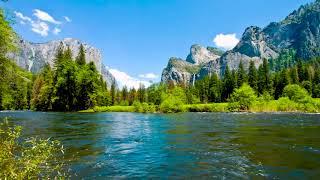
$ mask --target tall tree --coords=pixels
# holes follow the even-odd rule
[[[233,76],[232,78],[232,74],[228,66],[226,66],[226,67],[223,80],[223,99],[225,100],[229,99],[230,95],[231,95],[235,87],[234,78]]]
[[[111,96],[111,104],[114,105],[115,105],[116,101],[116,83],[113,79],[111,86],[110,92]]]
[[[237,73],[237,86],[240,87],[241,87],[243,83],[247,82],[247,75],[245,70],[244,67],[242,60],[241,60],[239,64],[238,70]]]
[[[256,92],[258,89],[258,75],[257,70],[255,66],[254,61],[250,61],[249,69],[248,78],[248,83]]]
[[[79,65],[85,65],[86,64],[85,51],[83,44],[81,44],[79,50],[78,56],[76,58],[76,63]]]

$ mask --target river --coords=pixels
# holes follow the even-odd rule
[[[9,117],[15,124],[23,126],[23,137],[38,136],[44,138],[50,137],[61,141],[66,148],[66,159],[70,160],[70,166],[74,180],[81,178],[88,179],[123,178],[135,177],[140,178],[207,178],[230,179],[250,179],[254,178],[281,179],[307,179],[320,177],[320,114],[260,113],[197,113],[163,114],[115,113],[61,113],[29,112],[0,112],[0,118]]]

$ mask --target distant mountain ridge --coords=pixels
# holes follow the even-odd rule
[[[91,46],[78,40],[70,38],[66,38],[62,40],[56,40],[45,43],[37,43],[29,42],[25,40],[21,39],[17,40],[18,52],[9,54],[8,56],[15,61],[17,65],[18,65],[22,68],[31,72],[36,73],[40,72],[44,65],[49,64],[52,68],[54,64],[54,59],[58,48],[61,42],[65,48],[70,47],[74,59],[78,54],[80,45],[83,44],[85,51],[86,59],[87,63],[94,62],[95,65],[100,74],[101,74],[108,84],[110,86],[115,79],[111,74],[105,67],[102,62],[102,54],[98,49]]]
[[[302,6],[290,14],[283,20],[279,22],[273,22],[264,28],[253,26],[247,28],[235,48],[222,54],[216,54],[220,58],[210,60],[205,56],[197,56],[196,52],[191,52],[189,56],[198,57],[197,61],[204,63],[200,65],[187,59],[188,62],[190,62],[199,69],[197,72],[187,71],[181,67],[186,62],[176,62],[172,63],[171,59],[162,74],[162,82],[172,81],[175,83],[190,83],[195,79],[200,79],[212,73],[216,73],[222,76],[227,65],[231,69],[237,69],[241,60],[247,69],[250,61],[253,61],[257,67],[262,63],[264,58],[269,59],[276,59],[282,51],[292,49],[296,51],[296,57],[306,60],[320,56],[320,0],[316,0],[315,2]],[[175,65],[179,63],[179,67]],[[185,65],[190,67],[190,64]],[[185,61],[181,59],[178,61]]]

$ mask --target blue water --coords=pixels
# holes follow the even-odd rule
[[[65,160],[69,161],[73,179],[93,179],[145,177],[152,178],[207,178],[230,179],[250,179],[254,178],[271,179],[307,179],[320,177],[320,115],[314,114],[284,114],[213,113],[153,114],[125,113],[97,113],[93,114],[73,113],[14,112],[0,112],[0,118],[11,117],[13,122],[24,127],[23,137],[36,136],[45,138],[49,137],[60,140],[66,148],[66,155]]]

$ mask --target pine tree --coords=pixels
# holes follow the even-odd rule
[[[228,66],[226,66],[225,73],[224,72],[223,87],[223,99],[225,100],[229,99],[229,98],[233,91],[235,87],[234,78],[233,79],[232,74]]]
[[[248,83],[256,92],[258,89],[258,73],[254,63],[254,61],[250,61],[249,69],[248,78]]]
[[[239,64],[238,70],[237,73],[237,86],[240,87],[241,87],[243,83],[247,82],[247,75],[243,65],[242,59]]]
[[[268,63],[266,59],[264,59],[263,62],[262,66],[261,64],[258,70],[258,90],[261,94],[267,91],[268,93],[269,91],[269,94],[272,89],[272,82],[271,80],[269,67]]]
[[[122,88],[122,92],[121,99],[122,101],[127,102],[128,100],[128,90],[127,86],[125,86]]]
[[[288,74],[286,69],[282,70],[281,72],[277,74],[275,80],[276,78],[275,82],[276,86],[275,85],[275,90],[274,95],[275,93],[275,99],[277,99],[282,95],[283,91],[283,90],[289,83],[289,79]]]
[[[145,86],[141,83],[140,82],[139,88],[137,92],[137,94],[138,98],[141,103],[146,102],[146,91]]]
[[[69,46],[68,46],[66,50],[63,55],[64,59],[68,61],[71,60],[72,60],[72,52]]]
[[[60,42],[60,43],[57,50],[54,60],[54,66],[56,70],[61,64],[64,58],[64,46],[62,42]]]
[[[81,44],[79,49],[79,53],[77,57],[76,58],[76,63],[79,65],[85,65],[86,64],[85,51],[83,44]]]
[[[209,102],[221,102],[222,87],[222,83],[217,74],[215,73],[211,76],[210,80],[209,91]]]
[[[116,101],[116,83],[113,79],[111,86],[110,92],[111,96],[111,104],[114,105],[115,105]]]
[[[298,84],[299,83],[299,79],[298,72],[296,67],[294,67],[290,69],[290,83],[293,84]]]

